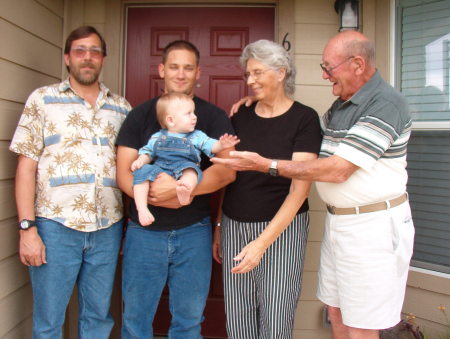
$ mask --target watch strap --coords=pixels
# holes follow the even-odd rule
[[[37,226],[36,222],[35,220],[23,219],[18,224],[20,230],[28,230],[29,228]]]
[[[280,160],[274,159],[273,159],[269,168],[269,174],[272,176],[278,176],[278,161]]]

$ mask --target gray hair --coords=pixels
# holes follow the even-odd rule
[[[282,69],[286,69],[286,76],[284,82],[284,89],[287,95],[292,96],[295,91],[295,81],[296,71],[294,63],[288,52],[280,45],[272,41],[266,40],[258,40],[258,41],[248,44],[244,49],[240,58],[240,63],[243,68],[245,68],[249,59],[254,59],[265,64],[269,67],[276,70]]]
[[[357,39],[353,39],[344,43],[343,49],[348,56],[362,56],[365,60],[371,67],[375,67],[375,50],[374,43],[369,40]]]

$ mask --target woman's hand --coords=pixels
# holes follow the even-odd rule
[[[242,250],[234,259],[236,261],[240,261],[240,263],[234,267],[230,272],[238,274],[246,273],[250,271],[256,267],[260,263],[261,259],[265,252],[267,248],[260,240],[256,239],[245,246]]]
[[[213,241],[212,248],[212,254],[214,259],[217,263],[222,264],[222,256],[220,243],[221,237],[221,233],[220,235],[221,230],[219,226],[215,226]]]

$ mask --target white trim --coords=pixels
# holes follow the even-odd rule
[[[446,130],[450,129],[450,121],[413,121],[412,124],[412,128],[415,130]]]
[[[426,269],[410,266],[409,270],[412,271],[428,275],[439,277],[439,278],[450,279],[450,274],[441,272],[434,271]]]
[[[389,81],[391,86],[395,87],[395,82],[396,66],[395,62],[396,58],[396,16],[397,15],[396,10],[396,0],[390,0],[390,37],[389,56],[390,70]]]
[[[220,7],[264,7],[275,8],[277,3],[272,2],[268,2],[242,3],[224,3],[220,2],[204,3],[180,2],[162,3],[157,2],[153,3],[151,2],[147,3],[145,2],[143,3],[125,2],[125,6],[131,8],[147,8],[151,7],[155,8],[172,7],[197,7],[201,8]]]
[[[124,13],[123,28],[124,33],[122,41],[123,41],[123,46],[122,51],[123,49],[122,66],[122,80],[123,96],[125,96],[126,92],[126,88],[127,84],[126,80],[127,72],[127,62],[128,34],[128,11],[129,7],[125,5],[122,9]]]

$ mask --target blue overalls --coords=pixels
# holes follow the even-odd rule
[[[181,176],[184,169],[191,168],[197,172],[198,178],[198,182],[200,182],[202,178],[202,172],[200,168],[200,151],[194,147],[191,141],[192,132],[187,134],[185,138],[177,137],[167,135],[167,130],[161,130],[161,135],[154,144],[152,159],[155,161],[151,164],[147,164],[133,172],[133,184],[135,185],[143,182],[147,180],[154,181],[158,175],[162,172],[166,173],[177,179]]]

